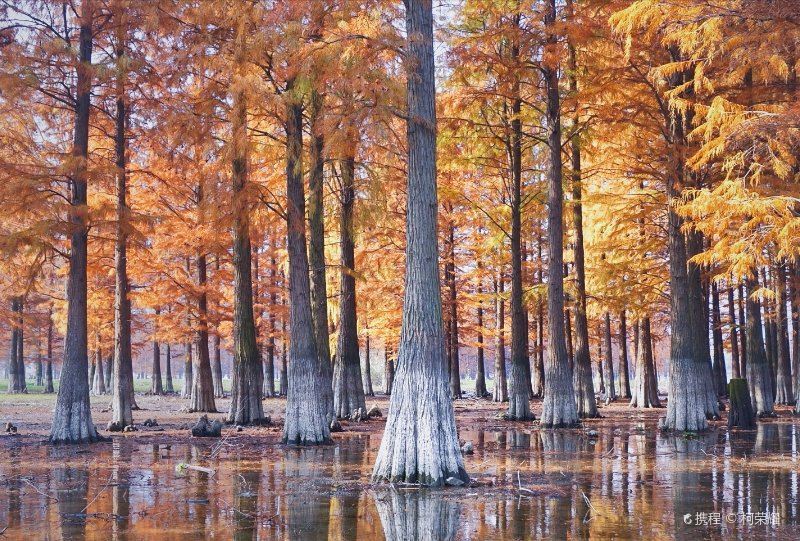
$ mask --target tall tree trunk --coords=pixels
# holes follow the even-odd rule
[[[629,376],[628,349],[627,336],[627,323],[625,310],[620,311],[619,343],[620,358],[619,361],[619,386],[618,393],[622,398],[631,399],[631,394]]]
[[[757,274],[753,273],[751,277],[746,280],[747,289],[746,308],[747,313],[745,330],[747,345],[747,379],[754,410],[758,416],[773,416],[773,399],[772,378],[768,359],[766,353],[762,329],[761,309],[759,301],[753,294],[759,284]]]
[[[729,323],[729,329],[731,348],[731,367],[733,379],[740,379],[742,375],[740,368],[739,342],[736,315],[736,307],[734,297],[734,287],[730,282],[727,293],[728,297]]]
[[[223,398],[224,396],[223,378],[221,360],[221,338],[219,332],[219,327],[214,332],[213,341],[212,376],[214,393],[214,398]],[[220,268],[220,260],[219,256],[215,256],[215,269],[218,274]]]
[[[199,295],[197,300],[198,324],[195,334],[195,341],[197,354],[194,360],[196,364],[193,368],[193,379],[189,411],[196,412],[216,412],[214,397],[214,388],[208,340],[209,336],[208,327],[208,305],[206,289],[207,283],[207,259],[205,253],[199,252],[196,259],[197,283]],[[198,188],[198,208],[203,206],[203,189],[202,184]]]
[[[616,385],[614,371],[612,344],[612,339],[610,314],[607,310],[604,315],[604,331],[603,342],[605,363],[604,364],[606,389],[605,398],[607,402],[616,400]]]
[[[523,304],[522,255],[521,249],[522,163],[522,143],[521,100],[518,96],[520,91],[520,83],[515,79],[512,90],[511,147],[510,156],[512,185],[511,222],[511,297],[510,301],[511,315],[511,375],[509,389],[509,406],[507,414],[508,418],[514,420],[530,420],[534,418],[530,408],[530,367],[528,353],[528,332]],[[512,40],[511,51],[512,59],[517,59],[519,55],[519,46],[516,40]],[[519,14],[514,14],[515,20],[519,23]]]
[[[678,157],[667,177],[668,215],[668,234],[671,316],[670,370],[667,413],[661,424],[663,428],[678,431],[694,431],[707,429],[707,389],[713,382],[708,358],[707,323],[703,323],[698,316],[698,311],[702,313],[702,298],[698,294],[699,270],[695,265],[689,266],[690,248],[682,228],[683,220],[677,213],[673,203],[679,199],[686,182],[685,164]],[[683,118],[676,113],[669,121],[674,146],[677,147],[685,143]],[[706,355],[701,355],[699,344],[701,329],[706,329]],[[677,74],[670,83],[673,88],[683,82],[683,74]],[[678,54],[672,50],[674,60],[678,61]],[[716,396],[714,392],[714,404],[716,408]],[[679,154],[676,147],[672,152]]]
[[[281,362],[279,378],[280,390],[280,397],[286,397],[288,392],[288,365],[287,363],[289,346],[287,336],[287,327],[285,319],[282,322],[282,332],[281,355]]]
[[[354,178],[355,172],[355,148],[351,148],[347,157],[341,162],[341,183],[340,248],[341,256],[339,316],[339,329],[333,379],[334,409],[336,416],[340,418],[347,418],[359,410],[366,420],[366,409],[362,377],[358,338],[355,266],[353,211],[355,200]]]
[[[448,303],[450,332],[448,336],[449,344],[448,350],[449,356],[449,378],[451,395],[453,399],[461,399],[461,382],[459,352],[458,333],[457,286],[456,277],[455,254],[455,228],[451,222],[449,229],[448,247],[449,247],[448,261],[445,267],[446,273],[446,279],[448,286]]]
[[[164,395],[163,384],[161,374],[161,360],[160,345],[157,339],[153,339],[152,343],[153,347],[152,375],[151,382],[151,394],[156,395]]]
[[[390,354],[388,346],[386,344],[384,347],[384,394],[388,396],[391,395],[395,374],[395,365],[394,360]]]
[[[537,304],[536,329],[536,337],[537,341],[536,350],[536,357],[534,366],[532,395],[538,398],[544,397],[544,323],[545,319],[544,312],[544,303],[540,298]],[[537,281],[537,285],[543,284],[543,241],[540,233],[537,233],[537,254],[538,258]]]
[[[286,414],[283,439],[285,443],[316,444],[330,441],[330,409],[327,398],[331,394],[332,384],[328,378],[330,362],[319,354],[315,334],[310,295],[309,265],[306,247],[305,202],[302,169],[302,113],[300,103],[289,101],[286,109],[287,160],[286,167],[287,189],[287,247],[289,258],[290,328],[291,335]]]
[[[408,164],[406,238],[406,274],[402,324],[396,376],[385,429],[373,472],[373,479],[377,481],[404,482],[436,486],[454,478],[466,483],[469,479],[460,450],[446,368],[439,275],[437,232],[436,142],[435,90],[432,0],[406,0],[406,53],[408,118],[407,122]]]
[[[478,302],[477,313],[477,351],[476,390],[476,396],[481,399],[489,395],[486,386],[485,365],[484,334],[483,328],[484,324],[483,309],[483,288],[481,283],[479,282],[477,289]]]
[[[645,317],[640,320],[638,337],[639,343],[637,349],[635,379],[632,392],[631,407],[648,408],[656,408],[661,406],[657,390],[657,385],[652,348],[650,317]]]
[[[42,386],[44,377],[43,370],[43,361],[41,351],[41,344],[37,338],[37,354],[35,368],[35,386]]]
[[[47,336],[47,357],[45,375],[44,393],[54,393],[53,376],[53,330],[52,309],[52,305],[48,309]]]
[[[790,265],[789,285],[790,287],[790,300],[792,323],[792,364],[793,384],[793,392],[797,406],[796,410],[800,413],[800,264],[795,262]]]
[[[546,365],[544,398],[540,427],[562,427],[578,425],[578,418],[574,390],[566,349],[563,316],[564,306],[563,261],[563,197],[559,79],[557,65],[546,65],[542,69],[547,91],[547,102],[546,111],[550,160],[548,175],[548,241],[549,245],[548,272],[548,293],[549,353]],[[556,0],[548,0],[546,5],[545,24],[547,33],[546,42],[548,48],[556,47],[558,39],[556,32],[557,11]]]
[[[12,321],[12,336],[9,360],[9,382],[7,391],[12,394],[23,392],[23,382],[25,381],[24,364],[20,359],[20,355],[22,338],[22,302],[20,297],[12,297],[11,302],[11,308],[13,316]]]
[[[744,285],[741,281],[738,286],[738,308],[740,336],[740,371],[743,376],[746,377],[747,371],[747,339],[746,326]]]
[[[323,96],[312,89],[310,101],[309,119],[310,127],[308,220],[309,224],[308,257],[311,275],[310,294],[314,336],[317,351],[322,361],[321,368],[323,372],[322,383],[323,400],[329,420],[335,416],[332,383],[333,368],[331,362],[327,297],[325,256],[324,249],[325,241],[323,192],[324,182],[324,137],[321,126],[321,115],[324,104]]]
[[[165,393],[174,393],[174,389],[172,373],[171,364],[171,346],[168,342],[166,345],[165,360]]]
[[[503,298],[504,288],[504,278],[501,271],[494,285],[495,299],[495,324],[496,326],[495,345],[494,380],[493,399],[496,402],[504,402],[508,401],[508,389],[506,373],[505,346],[505,333],[504,329],[505,321],[505,303]]]
[[[94,376],[92,380],[93,390],[93,394],[98,395],[102,395],[106,394],[107,390],[105,386],[104,361],[102,354],[102,349],[98,348],[96,360],[96,368]]]
[[[794,404],[795,398],[793,390],[788,327],[789,319],[786,307],[787,299],[786,264],[781,260],[775,267],[776,278],[775,282],[778,292],[776,297],[777,313],[776,337],[778,341],[777,348],[776,390],[775,403],[780,404]]]
[[[367,332],[365,338],[365,345],[364,347],[365,353],[362,366],[362,383],[364,390],[366,396],[374,396],[374,392],[372,384],[370,354],[371,356],[370,339],[369,331]]]
[[[596,404],[590,354],[587,312],[584,239],[582,212],[582,173],[580,132],[575,132],[571,140],[572,192],[573,206],[573,225],[575,232],[574,257],[575,279],[575,345],[573,361],[573,376],[578,414],[579,418],[594,418],[599,417]],[[569,89],[571,94],[577,94],[577,52],[573,44],[569,41]],[[574,15],[572,0],[567,1],[568,14],[571,19]],[[577,126],[581,123],[577,110],[572,122]]]
[[[116,58],[118,63],[116,107],[116,123],[115,138],[117,206],[116,213],[115,257],[114,340],[114,353],[112,383],[112,413],[108,429],[114,431],[120,431],[133,423],[132,413],[133,405],[133,376],[131,342],[131,309],[129,295],[130,288],[127,271],[127,249],[128,223],[130,211],[127,201],[127,148],[126,127],[128,111],[125,95],[126,69],[126,15],[119,9],[115,12],[116,38]]]
[[[719,292],[717,284],[712,282],[711,286],[712,308],[712,319],[713,357],[713,375],[715,379],[717,395],[721,397],[727,396],[727,372],[725,364],[724,349],[721,325],[721,318]]]
[[[276,396],[275,383],[275,358],[276,346],[275,335],[277,331],[275,311],[277,306],[277,282],[276,261],[274,253],[274,246],[272,246],[273,251],[270,260],[270,309],[268,317],[269,335],[267,339],[266,360],[264,370],[264,397],[271,397]]]
[[[193,382],[193,368],[194,364],[193,359],[193,346],[191,341],[184,344],[184,366],[182,387],[181,398],[191,398],[191,389]]]
[[[244,54],[246,34],[245,24],[242,20],[237,26],[235,66],[238,84],[233,92],[232,125],[232,160],[233,214],[234,218],[233,239],[234,292],[233,305],[233,353],[231,403],[228,419],[230,423],[245,424],[262,422],[264,415],[261,397],[263,373],[257,345],[253,305],[252,270],[252,257],[250,237],[250,207],[246,187],[249,181],[249,149],[247,127],[247,105],[245,92],[242,87],[245,65]]]
[[[87,255],[88,233],[86,212],[87,196],[90,103],[92,71],[91,62],[94,6],[92,0],[84,0],[81,4],[79,41],[79,64],[76,71],[76,103],[72,157],[73,169],[69,178],[71,191],[69,217],[71,223],[69,265],[66,293],[67,303],[67,327],[64,342],[64,360],[62,366],[60,383],[49,441],[53,443],[82,443],[98,441],[100,437],[92,420],[89,398],[87,336]]]
[[[598,357],[598,365],[599,387],[599,391],[601,395],[605,395],[606,392],[605,387],[605,382],[603,356],[603,342],[602,338],[598,340]]]

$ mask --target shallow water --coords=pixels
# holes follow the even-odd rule
[[[479,482],[478,486],[437,490],[372,486],[367,482],[380,439],[374,435],[337,437],[335,445],[308,450],[261,442],[255,445],[247,435],[229,437],[221,442],[147,443],[126,438],[89,447],[48,447],[29,443],[0,446],[0,528],[5,538],[96,539],[177,539],[204,538],[325,540],[330,539],[672,539],[800,539],[799,479],[800,429],[791,423],[761,424],[756,432],[733,434],[721,431],[691,439],[660,434],[651,426],[601,427],[595,438],[582,431],[491,430],[460,433],[475,444],[475,454],[467,457],[468,472]],[[197,471],[175,472],[179,462],[210,468],[214,474]]]

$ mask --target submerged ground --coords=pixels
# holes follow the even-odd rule
[[[16,424],[20,434],[0,438],[0,539],[206,538],[327,540],[332,539],[672,539],[799,539],[800,535],[800,425],[787,408],[752,432],[727,432],[722,421],[706,434],[665,435],[656,430],[657,419],[665,410],[633,411],[621,402],[601,408],[602,419],[586,421],[580,430],[539,431],[534,423],[512,423],[496,418],[503,407],[486,401],[462,400],[455,402],[460,439],[474,444],[474,454],[465,456],[468,471],[475,480],[473,486],[438,490],[370,485],[369,479],[385,420],[344,424],[345,432],[333,434],[334,444],[317,448],[292,448],[279,443],[284,400],[265,399],[265,409],[279,424],[270,428],[224,428],[222,439],[193,439],[187,429],[199,415],[179,411],[187,401],[176,397],[136,396],[142,410],[134,413],[137,424],[154,418],[160,426],[114,436],[113,443],[55,447],[42,444],[48,430],[55,397],[33,394],[0,396],[0,421]],[[108,422],[108,397],[93,397],[93,414],[99,428]],[[387,412],[386,397],[367,400]],[[227,410],[229,400],[218,400],[219,410]]]

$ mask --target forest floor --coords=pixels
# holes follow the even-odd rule
[[[139,439],[164,438],[189,439],[191,427],[203,413],[188,412],[188,400],[176,394],[159,396],[137,393],[136,400],[139,409],[134,412],[135,431],[114,436]],[[18,436],[35,439],[49,434],[56,394],[43,394],[35,388],[27,394],[4,394],[0,388],[0,422],[3,428],[8,421],[18,427]],[[454,401],[458,430],[500,430],[508,428],[534,429],[538,421],[518,422],[508,421],[501,418],[508,405],[472,397]],[[629,408],[627,400],[619,399],[609,404],[598,403],[601,418],[584,420],[577,432],[629,425],[652,429],[665,413],[666,408],[644,409]],[[265,414],[273,420],[270,426],[248,427],[224,426],[223,435],[241,432],[240,436],[271,439],[281,435],[286,398],[268,398],[263,401]],[[353,434],[382,433],[389,402],[389,396],[379,394],[366,400],[367,409],[376,404],[383,416],[364,422],[341,421],[343,432]],[[103,434],[111,416],[109,395],[91,397],[93,420]],[[791,406],[775,406],[777,417],[760,420],[764,423],[786,422],[794,419]],[[230,397],[216,399],[217,413],[207,413],[210,420],[218,419],[224,423],[225,415],[230,406]],[[710,428],[726,428],[727,411],[722,411],[720,420],[709,422]],[[533,399],[531,408],[537,419],[541,410],[541,399]],[[148,419],[156,420],[158,426],[148,427],[141,424]],[[661,401],[666,404],[665,396]]]
[[[17,435],[0,434],[0,539],[30,538],[32,530],[62,539],[106,539],[125,531],[136,538],[185,539],[238,536],[274,539],[343,539],[402,539],[400,532],[435,539],[611,539],[795,539],[800,523],[800,422],[787,407],[778,407],[777,417],[760,422],[757,431],[727,431],[725,414],[703,434],[665,434],[655,428],[665,409],[636,410],[622,400],[600,407],[601,416],[571,430],[540,430],[535,422],[512,422],[501,419],[505,406],[487,400],[463,399],[454,402],[460,439],[473,443],[474,451],[464,456],[466,468],[474,481],[470,486],[430,492],[408,485],[391,489],[369,482],[384,426],[389,397],[367,398],[367,406],[378,405],[383,417],[359,423],[343,421],[343,431],[332,435],[334,444],[306,449],[280,444],[285,398],[265,399],[264,408],[274,425],[255,427],[224,426],[221,438],[192,438],[189,430],[201,414],[186,412],[186,398],[137,394],[136,431],[114,434],[112,443],[71,446],[45,446],[56,396],[32,392],[20,395],[0,394],[0,431],[7,421],[17,426]],[[108,396],[91,397],[93,418],[102,434],[110,417]],[[230,403],[228,398],[216,400],[219,411],[208,417],[223,420]],[[532,409],[538,417],[542,401],[533,400]],[[145,419],[154,419],[159,426],[142,426]],[[708,523],[714,512],[722,521]],[[756,522],[763,513],[768,523]]]

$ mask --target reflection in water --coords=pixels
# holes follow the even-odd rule
[[[397,490],[384,488],[375,491],[374,498],[383,529],[384,538],[390,541],[425,540],[451,540],[455,538],[459,522],[459,503],[450,495],[444,494],[440,491],[424,490]]]
[[[211,538],[306,540],[398,539],[658,539],[675,537],[693,539],[793,539],[800,524],[798,464],[800,439],[794,423],[761,423],[755,431],[716,431],[695,438],[663,434],[648,426],[599,426],[591,437],[583,430],[538,430],[517,425],[514,429],[462,431],[461,437],[475,443],[475,454],[467,457],[470,472],[480,485],[440,490],[369,485],[369,475],[379,441],[377,436],[340,435],[335,445],[309,449],[279,446],[271,442],[262,445],[216,442],[142,444],[122,438],[111,445],[59,448],[9,444],[0,459],[0,527],[9,539],[23,537],[46,526],[49,536],[67,539]],[[194,470],[176,474],[175,466],[181,462],[215,470],[213,475]],[[756,514],[776,523],[757,524]]]

